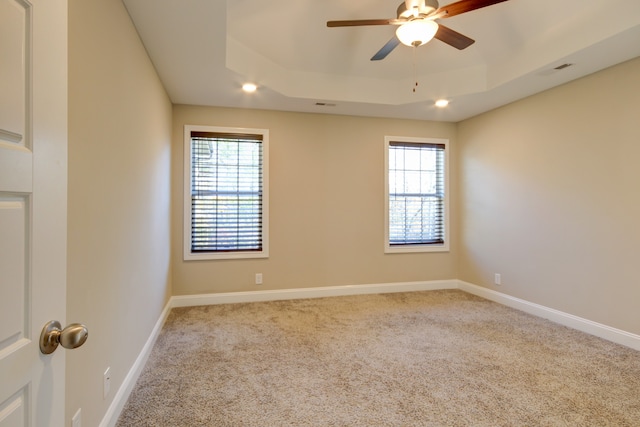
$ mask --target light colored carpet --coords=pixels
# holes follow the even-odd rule
[[[640,352],[572,330],[457,290],[434,291],[181,308],[172,310],[117,426],[514,426],[640,426]]]

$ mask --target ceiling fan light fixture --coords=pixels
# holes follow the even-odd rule
[[[417,19],[408,22],[400,26],[396,31],[396,35],[402,44],[409,46],[420,46],[432,40],[438,30],[438,24],[432,20],[428,19]]]

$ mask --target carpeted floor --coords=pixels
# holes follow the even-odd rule
[[[173,309],[117,425],[127,426],[475,426],[640,426],[640,352],[575,331],[457,290],[434,291],[181,308]]]

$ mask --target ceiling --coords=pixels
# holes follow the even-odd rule
[[[369,60],[394,34],[395,26],[327,28],[326,20],[394,18],[400,0],[122,0],[126,7],[173,103],[383,117],[449,121],[459,121],[627,60],[640,56],[640,0],[512,0],[442,20],[449,27],[477,41],[462,52],[435,39],[417,49],[399,45],[384,61]],[[252,94],[243,93],[240,86],[246,82],[258,84],[258,90]],[[440,98],[451,100],[447,108],[435,108],[434,101]],[[440,7],[449,4],[454,0],[440,0]],[[560,70],[554,69],[564,64],[573,64]]]

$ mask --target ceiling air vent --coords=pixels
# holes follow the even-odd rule
[[[316,102],[315,105],[318,106],[334,107],[337,105],[333,103],[317,102]]]
[[[574,65],[576,64],[570,63],[566,63],[562,64],[552,68],[546,69],[538,73],[539,76],[549,76]]]
[[[560,65],[554,68],[554,70],[561,70],[570,67],[575,64],[568,63],[567,63]]]

